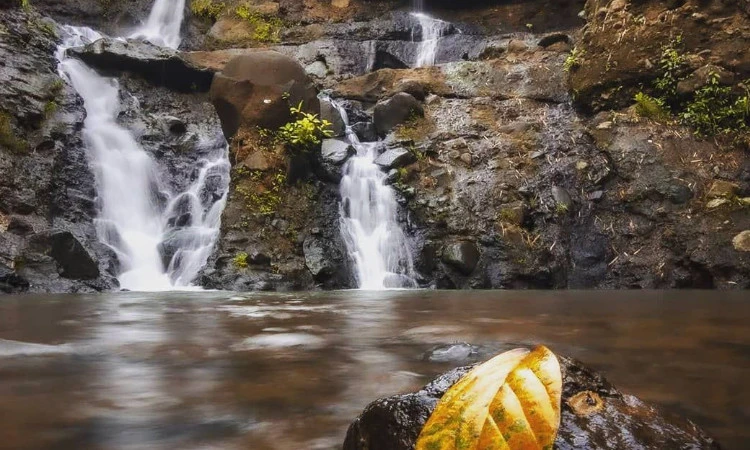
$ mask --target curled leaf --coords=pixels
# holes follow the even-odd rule
[[[506,352],[474,368],[445,393],[422,430],[416,445],[416,450],[547,450],[552,448],[559,427],[562,380],[559,364],[554,354],[543,345],[532,351],[517,349]]]

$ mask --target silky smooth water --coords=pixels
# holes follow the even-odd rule
[[[181,42],[181,29],[185,11],[185,0],[156,0],[148,17],[145,23],[134,32],[130,37],[147,40],[155,45],[177,49]]]
[[[347,113],[343,107],[331,100],[341,115],[346,125],[346,140],[356,149],[356,154],[348,159],[343,168],[343,175],[340,185],[341,202],[340,213],[340,228],[349,256],[354,263],[355,275],[359,288],[366,290],[380,290],[390,288],[416,287],[414,276],[413,258],[405,235],[398,221],[398,205],[393,188],[386,184],[386,173],[375,163],[381,143],[362,143],[349,125]]]
[[[103,77],[79,60],[67,56],[66,49],[87,44],[104,37],[90,28],[66,26],[63,30],[63,42],[58,49],[59,70],[81,96],[87,113],[83,133],[91,167],[96,179],[99,210],[95,223],[100,240],[114,250],[120,263],[119,283],[122,288],[139,291],[154,291],[188,288],[206,262],[217,238],[229,180],[229,164],[225,143],[211,150],[208,157],[197,162],[198,174],[186,191],[174,193],[165,187],[157,163],[139,144],[128,129],[119,124],[118,117],[121,110],[120,90],[117,80]],[[144,32],[161,36],[162,40],[150,39],[154,42],[175,47],[179,44],[179,29],[185,7],[167,1],[157,0]],[[217,199],[205,194],[209,175],[220,177],[225,193]],[[176,230],[169,226],[168,220],[177,213],[190,216],[190,222]],[[166,268],[162,255],[165,243],[175,250]],[[208,140],[197,147],[212,146]]]
[[[411,15],[417,19],[421,30],[421,39],[418,46],[416,60],[414,64],[415,67],[425,67],[435,65],[437,52],[439,47],[440,40],[444,34],[449,25],[447,22],[433,18],[422,12],[415,12]]]
[[[242,450],[340,449],[348,425],[366,404],[379,397],[415,390],[443,371],[516,347],[545,344],[558,353],[573,356],[605,374],[618,388],[692,419],[720,440],[726,450],[750,449],[750,391],[746,386],[750,375],[750,302],[745,292],[590,292],[436,291],[404,290],[375,292],[356,291],[272,294],[201,292],[39,296],[0,296],[0,449],[19,450],[47,448],[100,449],[211,449]],[[463,342],[479,345],[479,354],[433,350]]]

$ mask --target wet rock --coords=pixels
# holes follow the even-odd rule
[[[564,33],[550,33],[540,38],[537,44],[541,47],[546,48],[561,42],[570,44],[571,40],[570,36]]]
[[[374,111],[374,124],[379,135],[385,135],[391,131],[397,126],[403,123],[415,115],[420,116],[424,114],[423,108],[420,102],[411,95],[404,92],[400,92],[387,99],[376,104]]]
[[[335,107],[330,99],[320,99],[320,119],[329,121],[331,124],[330,129],[333,133],[332,137],[340,137],[345,135],[346,125],[342,116],[338,109]]]
[[[241,126],[252,128],[259,126],[270,129],[277,129],[291,119],[289,105],[296,105],[302,102],[303,110],[316,114],[320,114],[320,105],[314,85],[302,66],[292,58],[273,51],[259,51],[233,57],[226,65],[221,73],[217,73],[211,86],[210,96],[220,118],[225,136],[230,139]]]
[[[0,264],[0,291],[7,294],[23,292],[29,288],[29,282],[23,278],[10,268],[1,263]]]
[[[424,359],[433,362],[442,362],[465,363],[473,356],[478,355],[478,348],[467,343],[455,343],[457,344],[441,345],[432,349],[425,355]]]
[[[99,269],[97,263],[88,251],[72,233],[68,231],[61,231],[53,233],[50,237],[51,247],[50,255],[57,262],[61,269],[60,275],[66,278],[77,279],[96,279],[99,275]]]
[[[718,444],[690,421],[665,413],[633,396],[620,392],[600,374],[588,368],[578,361],[565,357],[558,357],[563,377],[562,407],[561,422],[554,448],[562,450],[586,449],[593,450],[606,450],[618,448],[626,448],[634,450],[687,448],[706,450],[719,450]],[[344,450],[412,450],[422,428],[444,393],[474,366],[468,366],[451,370],[441,375],[417,392],[377,400],[367,406],[360,416],[349,426],[343,447]]]
[[[344,164],[349,157],[356,153],[356,151],[347,141],[336,139],[323,139],[321,154],[324,161],[337,166]]]
[[[746,252],[750,252],[750,230],[745,230],[737,235],[733,238],[732,243],[734,247],[737,251]]]
[[[384,170],[390,170],[390,169],[403,167],[416,161],[416,158],[413,153],[406,149],[402,148],[393,148],[387,150],[375,159],[375,163]]]
[[[303,245],[303,248],[306,266],[316,281],[324,281],[332,277],[337,272],[338,264],[331,259],[327,253],[325,243],[318,237],[311,235],[306,238]]]
[[[372,122],[357,122],[351,127],[354,132],[362,142],[372,142],[377,140],[377,132],[375,127]]]
[[[480,254],[478,248],[474,243],[466,241],[451,244],[444,248],[442,257],[442,261],[446,264],[454,268],[464,275],[470,275],[474,270],[479,262]]]
[[[142,77],[156,84],[165,86],[171,89],[189,92],[205,92],[209,90],[214,75],[212,71],[197,66],[183,59],[177,51],[140,41],[124,41],[108,38],[104,38],[81,48],[68,49],[68,53],[80,59],[89,65],[109,73],[130,72]]]
[[[356,154],[356,150],[346,141],[339,139],[324,139],[322,145],[320,167],[323,172],[318,174],[325,180],[337,183],[342,179],[342,175],[343,166],[350,156]]]

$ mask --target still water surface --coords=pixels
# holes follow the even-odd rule
[[[574,356],[606,374],[619,388],[691,418],[711,432],[730,450],[750,449],[750,326],[750,299],[746,293],[701,292],[469,292],[406,291],[369,293],[345,292],[270,294],[230,294],[221,292],[0,297],[0,449],[218,449],[295,450],[340,448],[348,423],[374,398],[416,389],[444,370],[520,345],[544,343],[559,353]],[[444,346],[464,342],[479,346],[472,355],[461,345],[446,352]]]

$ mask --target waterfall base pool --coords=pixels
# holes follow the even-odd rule
[[[690,418],[718,438],[726,450],[750,447],[750,391],[746,383],[750,376],[750,305],[747,292],[629,292],[397,291],[375,292],[332,292],[273,294],[237,294],[218,292],[36,296],[0,296],[0,449],[76,448],[97,449],[235,449],[276,450],[340,448],[348,424],[372,399],[415,389],[443,371],[513,347],[543,343],[558,353],[570,355],[603,372],[618,388]]]

